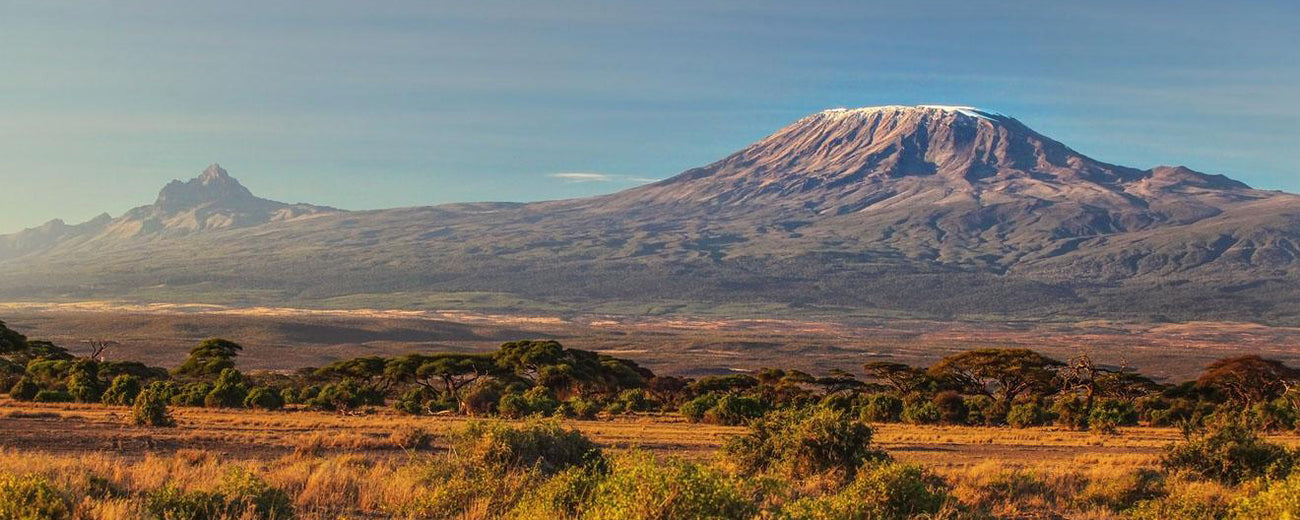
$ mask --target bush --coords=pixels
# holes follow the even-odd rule
[[[946,424],[965,424],[967,420],[968,410],[962,397],[958,392],[952,391],[938,393],[932,400],[938,412],[940,421]]]
[[[1047,423],[1048,419],[1047,411],[1037,403],[1024,403],[1012,406],[1007,416],[1007,421],[1010,426],[1018,428],[1024,428],[1041,426]]]
[[[461,403],[461,412],[471,416],[489,416],[496,412],[496,407],[499,402],[504,391],[504,387],[500,382],[493,380],[486,380],[475,383],[464,393]]]
[[[248,393],[241,374],[236,369],[230,368],[222,370],[211,390],[204,398],[203,406],[213,408],[238,408],[243,406]]]
[[[1238,519],[1291,519],[1300,518],[1300,474],[1294,474],[1285,479],[1271,482],[1258,494],[1241,498],[1232,509],[1232,517]]]
[[[152,385],[138,394],[132,407],[131,413],[132,423],[139,426],[168,427],[176,425],[167,408],[167,400],[165,395]]]
[[[585,519],[596,520],[671,519],[714,519],[753,518],[757,512],[757,506],[747,498],[734,478],[706,466],[686,462],[658,460],[645,452],[637,452],[619,459],[616,468],[596,486],[589,503],[580,516]]]
[[[171,404],[178,406],[199,407],[204,406],[206,396],[214,389],[210,383],[202,382],[197,382],[184,385],[170,398]]]
[[[1088,418],[1088,428],[1103,433],[1112,434],[1117,432],[1119,426],[1131,426],[1137,424],[1137,413],[1130,402],[1113,399],[1108,399],[1096,402]]]
[[[423,388],[414,388],[405,392],[398,398],[394,404],[394,408],[400,412],[412,415],[421,415],[428,412],[427,402],[429,401],[428,391]]]
[[[740,395],[730,394],[724,396],[711,408],[704,415],[704,422],[713,424],[733,426],[746,424],[751,420],[762,416],[767,410],[767,405],[758,399]]]
[[[288,520],[294,518],[295,514],[291,499],[285,492],[268,484],[252,472],[240,467],[234,467],[224,476],[218,493],[225,503],[224,507],[227,517],[250,517],[265,520]]]
[[[1283,446],[1265,441],[1252,431],[1241,425],[1228,425],[1216,429],[1206,436],[1168,447],[1161,463],[1166,469],[1187,471],[1200,476],[1233,485],[1259,477],[1284,478],[1290,474],[1296,455]]]
[[[99,381],[94,374],[81,370],[75,370],[69,377],[67,384],[68,393],[78,402],[85,403],[96,403],[100,402],[102,394],[102,389]]]
[[[780,410],[752,422],[747,433],[729,439],[724,447],[724,454],[744,473],[773,472],[789,478],[800,478],[824,474],[850,479],[863,463],[886,459],[887,454],[870,446],[873,432],[870,427],[854,418],[849,413],[825,408]]]
[[[142,386],[139,378],[131,375],[123,374],[114,378],[108,389],[103,394],[101,398],[102,402],[109,405],[127,406],[133,404],[135,399],[142,390]]]
[[[40,387],[28,377],[24,376],[17,381],[9,390],[9,394],[12,399],[20,401],[30,401],[34,399],[37,394],[41,391]]]
[[[905,405],[900,418],[905,422],[911,424],[934,424],[939,422],[941,418],[940,412],[937,406],[931,401],[913,401]]]
[[[247,408],[253,408],[265,410],[279,410],[283,408],[285,404],[280,394],[269,388],[262,387],[258,387],[250,390],[242,405]]]
[[[74,396],[68,392],[64,391],[48,390],[41,390],[33,396],[32,401],[44,403],[66,403],[74,401]]]
[[[1055,415],[1055,424],[1062,427],[1080,430],[1087,429],[1089,419],[1086,408],[1086,402],[1083,398],[1076,396],[1069,396],[1056,399],[1051,408],[1052,415]]]
[[[270,486],[254,474],[242,468],[236,467],[226,472],[216,492],[186,491],[170,483],[146,495],[143,508],[157,519],[202,520],[224,518],[254,518],[268,520],[288,520],[295,517],[291,500],[285,492]]]
[[[834,494],[798,500],[785,507],[781,517],[793,520],[836,520],[841,519],[900,520],[935,517],[950,502],[949,489],[944,481],[919,466],[888,462],[882,462],[864,467],[852,482]]]
[[[659,407],[659,402],[644,389],[628,389],[621,392],[618,396],[615,401],[623,413],[644,412],[655,410]]]
[[[72,518],[72,510],[70,502],[43,477],[32,475],[19,476],[3,475],[0,479],[0,519],[27,520],[56,520]]]
[[[886,394],[877,394],[867,397],[865,405],[863,406],[861,416],[862,420],[872,422],[897,422],[903,409],[903,403],[901,399],[892,395]]]
[[[565,414],[580,419],[594,419],[600,409],[600,404],[594,401],[580,398],[574,398],[565,402],[562,407]]]
[[[605,473],[586,466],[569,468],[556,474],[541,484],[528,491],[505,517],[509,519],[525,520],[542,519],[572,519],[581,518],[586,508],[592,504],[596,488],[603,480]]]
[[[603,455],[596,445],[576,430],[564,428],[556,419],[534,419],[517,426],[499,421],[487,421],[471,422],[452,436],[453,451],[470,462],[495,470],[524,470],[535,469],[546,475],[553,474],[572,466],[603,463]]]
[[[985,395],[965,396],[964,401],[968,410],[967,419],[968,423],[974,425],[984,425],[993,426],[1005,423],[1005,417],[1001,412],[1002,403],[996,401],[990,397]]]
[[[704,418],[705,414],[716,405],[720,398],[719,394],[708,393],[699,396],[682,404],[679,408],[679,413],[692,422],[701,422]]]
[[[513,392],[502,395],[497,405],[497,413],[503,417],[510,418],[521,418],[530,414],[531,410],[528,400],[520,393]]]

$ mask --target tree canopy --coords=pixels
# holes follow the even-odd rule
[[[226,369],[234,368],[234,359],[243,348],[235,342],[219,338],[210,338],[202,342],[191,350],[186,361],[173,372],[178,376],[199,377],[197,378],[216,376]]]

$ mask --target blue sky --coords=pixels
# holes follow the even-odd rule
[[[0,231],[12,231],[58,217],[74,222],[148,203],[167,180],[192,176],[217,161],[262,197],[359,209],[484,200],[538,200],[611,192],[712,161],[806,114],[830,107],[928,103],[974,105],[1006,113],[1094,158],[1139,167],[1174,163],[1232,176],[1260,187],[1300,192],[1300,4],[1291,1],[887,2],[690,1],[408,2],[270,1],[242,2],[0,0],[0,182],[7,202],[0,205]]]

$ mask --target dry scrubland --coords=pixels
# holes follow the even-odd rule
[[[501,515],[500,504],[480,496],[456,497],[446,472],[459,461],[448,440],[475,420],[462,417],[412,417],[378,409],[368,414],[345,415],[304,410],[269,412],[174,407],[175,428],[153,428],[128,425],[129,408],[81,404],[23,403],[0,399],[0,475],[36,475],[46,478],[53,488],[80,498],[72,507],[80,518],[138,518],[148,499],[162,489],[174,489],[176,493],[226,490],[234,487],[281,490],[300,518],[493,518]],[[916,464],[945,479],[958,506],[997,518],[1120,518],[1111,504],[1139,499],[1166,445],[1183,440],[1179,430],[1147,427],[1123,428],[1117,436],[1052,428],[1026,429],[878,424],[872,442],[900,462]],[[745,433],[745,428],[686,423],[676,415],[645,415],[604,420],[564,422],[600,445],[617,467],[634,468],[653,456],[655,467],[671,467],[671,461],[690,461],[725,474],[728,465],[720,450],[727,439]],[[1173,480],[1162,485],[1200,496],[1230,501],[1242,492],[1213,482]],[[503,486],[496,494],[526,493],[531,478],[522,474],[481,485]],[[1300,436],[1270,435],[1272,441],[1294,447],[1300,445]],[[448,499],[463,506],[449,513],[437,504]],[[939,517],[962,518],[954,505]],[[815,488],[825,484],[813,479],[795,484]],[[244,518],[260,517],[246,511]]]

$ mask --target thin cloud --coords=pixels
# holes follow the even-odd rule
[[[574,172],[567,172],[563,173],[555,173],[548,176],[570,182],[609,182],[615,180],[615,176],[598,173]]]
[[[547,176],[562,180],[568,183],[614,182],[633,183],[644,183],[655,182],[659,180],[651,178],[589,172],[564,172],[560,173],[552,173]]]

